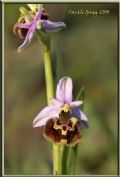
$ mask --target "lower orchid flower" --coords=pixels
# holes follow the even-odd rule
[[[45,9],[41,7],[40,7],[36,10],[38,11],[33,11],[37,13],[34,16],[33,12],[31,13],[29,12],[24,8],[27,13],[29,13],[29,18],[26,23],[26,20],[22,19],[21,23],[16,23],[13,29],[14,33],[15,34],[19,36],[21,37],[19,38],[25,38],[24,42],[23,43],[19,48],[18,46],[18,52],[22,52],[20,51],[22,50],[27,46],[28,46],[32,39],[34,35],[36,30],[41,31],[43,29],[47,32],[56,32],[62,29],[63,28],[67,27],[66,26],[64,22],[53,22],[49,20],[48,19],[49,16],[48,15],[45,11]]]
[[[72,146],[79,142],[81,138],[81,130],[84,128],[88,127],[88,119],[84,112],[80,110],[80,106],[83,102],[82,100],[78,101],[72,101],[72,91],[73,87],[72,80],[70,77],[64,77],[60,79],[58,84],[57,85],[56,94],[56,98],[52,98],[51,101],[53,104],[44,108],[34,119],[33,123],[33,127],[37,127],[44,126],[44,136],[49,140],[55,143],[61,144],[62,143],[67,145]]]

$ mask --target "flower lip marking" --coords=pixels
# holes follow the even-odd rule
[[[65,121],[63,121],[57,118],[52,118],[48,120],[44,128],[44,135],[47,140],[54,143],[59,144],[64,144],[68,146],[73,146],[80,141],[81,137],[81,131],[80,133],[79,123],[77,119],[76,118],[72,118]]]

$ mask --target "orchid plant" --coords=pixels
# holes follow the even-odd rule
[[[25,7],[20,7],[20,16],[16,24],[14,25],[13,30],[14,34],[20,38],[24,39],[23,43],[18,47],[18,52],[20,52],[29,45],[32,39],[36,34],[43,47],[43,56],[45,69],[46,89],[48,106],[44,107],[36,116],[33,121],[33,128],[44,126],[44,131],[43,133],[45,138],[53,144],[53,174],[62,174],[63,170],[61,162],[63,158],[61,151],[61,146],[65,146],[71,148],[77,147],[78,142],[81,140],[82,134],[82,129],[87,128],[88,126],[88,119],[86,115],[80,107],[83,103],[84,100],[79,100],[73,101],[73,86],[72,79],[67,76],[60,79],[57,85],[56,90],[56,96],[54,96],[54,85],[50,53],[50,39],[48,36],[48,32],[57,32],[66,27],[65,22],[55,22],[48,20],[49,16],[48,14],[41,4],[26,4],[30,9],[23,8]],[[64,161],[67,161],[67,159],[64,158]],[[65,165],[63,168],[67,168]],[[64,151],[63,154],[64,157]]]

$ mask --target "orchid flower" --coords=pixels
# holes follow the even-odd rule
[[[24,42],[23,43],[19,48],[18,46],[18,52],[22,52],[20,51],[22,50],[27,46],[28,46],[32,39],[36,30],[42,31],[40,30],[44,29],[47,32],[56,32],[60,30],[66,26],[65,23],[61,22],[53,22],[47,19],[48,17],[48,15],[46,16],[45,17],[44,10],[42,7],[39,7],[33,19],[33,13],[32,16],[30,16],[32,20],[29,20],[29,22],[25,22],[25,21],[21,23],[17,23],[15,27],[16,30],[16,27],[18,31],[18,29],[22,29],[26,32],[24,36],[25,38]]]
[[[44,108],[34,119],[33,122],[33,127],[37,127],[44,126],[45,124],[45,129],[44,134],[48,139],[52,139],[55,142],[59,140],[60,144],[62,142],[64,143],[71,144],[75,145],[81,137],[81,136],[80,132],[82,128],[86,128],[88,125],[88,119],[84,112],[80,110],[80,106],[83,102],[82,100],[78,101],[72,101],[73,97],[72,95],[72,91],[73,87],[72,80],[70,77],[64,77],[60,79],[57,85],[56,94],[56,98],[51,98],[51,100],[53,104]],[[66,137],[73,137],[72,139],[68,138],[66,141]],[[59,131],[56,130],[61,130],[61,134]],[[54,133],[55,135],[55,136],[53,135]],[[57,135],[58,132],[58,137]],[[57,136],[57,140],[56,139]]]

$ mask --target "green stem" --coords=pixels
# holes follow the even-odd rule
[[[61,173],[61,152],[60,154],[61,150],[61,146],[59,145],[53,144],[53,174],[56,175],[60,175]]]
[[[53,98],[54,97],[54,93],[53,80],[52,67],[51,63],[50,54],[49,50],[45,50],[43,56],[44,54],[44,58],[45,74],[46,83],[47,97],[47,101],[49,106],[51,103],[50,98]],[[53,144],[53,174],[56,175],[56,174],[59,175],[61,174],[61,158],[60,149],[60,145]]]
[[[44,54],[44,58],[45,74],[46,84],[47,96],[47,100],[49,106],[51,103],[50,98],[53,98],[54,96],[54,89],[52,69],[50,54],[49,50],[45,50],[43,56]],[[58,175],[59,174],[60,176],[61,172],[61,161],[60,157],[61,159],[60,149],[60,145],[53,144],[53,174],[56,175],[56,174]]]
[[[44,56],[43,55],[44,59],[45,73],[46,84],[47,98],[48,105],[52,104],[51,103],[50,99],[54,97],[54,88],[53,84],[54,86],[53,81],[52,67],[51,63],[50,54],[49,50],[45,50],[43,54]]]
[[[43,55],[44,61],[45,73],[46,87],[47,97],[47,101],[48,105],[51,105],[52,104],[50,100],[50,99],[54,97],[54,85],[53,78],[52,67],[50,53],[50,40],[49,36],[45,33],[40,33],[38,32],[36,33],[38,38],[40,42],[40,45],[42,40],[43,48]],[[60,145],[53,144],[53,174],[57,175],[59,174],[60,176],[61,172],[61,162]]]

